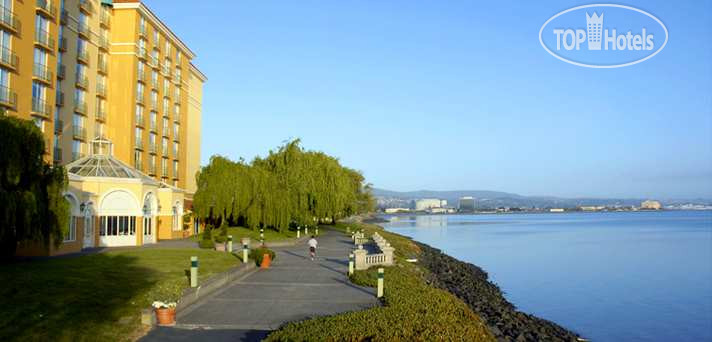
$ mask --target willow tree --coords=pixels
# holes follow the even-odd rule
[[[43,134],[31,121],[0,115],[0,204],[0,252],[4,258],[13,256],[19,242],[38,242],[47,247],[51,243],[58,247],[67,231],[69,216],[69,205],[62,194],[67,184],[67,177],[64,168],[51,166],[44,159],[45,144]]]
[[[288,229],[291,224],[301,225],[314,224],[315,217],[321,220],[328,218],[332,221],[344,216],[370,210],[371,207],[362,203],[369,203],[370,194],[363,186],[364,177],[358,172],[342,166],[337,159],[321,152],[307,151],[302,148],[299,140],[293,140],[271,152],[264,158],[255,158],[249,165],[242,160],[235,162],[223,157],[217,156],[212,157],[209,165],[203,168],[197,177],[198,189],[194,198],[195,213],[200,217],[210,219],[241,218],[250,228],[269,227],[279,230]]]

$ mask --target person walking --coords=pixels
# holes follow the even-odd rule
[[[318,243],[313,234],[308,242],[311,259],[313,261],[316,256],[316,250]]]

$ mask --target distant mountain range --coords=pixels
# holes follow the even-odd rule
[[[524,196],[512,193],[483,190],[469,190],[437,191],[425,190],[402,192],[374,188],[373,193],[382,207],[389,207],[398,206],[408,201],[425,198],[434,198],[447,200],[449,206],[457,207],[459,198],[469,196],[475,199],[476,207],[485,208],[510,207],[536,207],[540,208],[555,207],[571,208],[581,206],[639,206],[646,198],[566,198],[550,196]],[[691,203],[712,205],[712,200],[708,199],[672,200],[658,199],[665,205],[673,205]]]

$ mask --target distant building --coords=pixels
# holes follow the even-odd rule
[[[554,213],[560,213],[566,211],[562,208],[552,208],[548,210],[551,212]]]
[[[448,200],[440,200],[440,207],[443,208],[447,207],[448,202],[446,201]]]
[[[462,197],[459,199],[458,208],[461,211],[474,211],[475,207],[475,201],[473,197],[469,196],[464,196],[466,197]]]
[[[423,211],[434,208],[440,208],[441,206],[441,200],[439,199],[420,199],[415,201],[415,210],[418,211]]]
[[[641,209],[654,210],[659,210],[663,207],[662,206],[660,202],[655,200],[646,200],[641,203]]]
[[[600,211],[606,208],[604,207],[606,206],[582,206],[579,208],[583,211]]]
[[[387,208],[383,211],[387,214],[391,214],[403,212],[408,212],[411,210],[408,208]]]
[[[456,209],[452,208],[430,208],[432,209],[428,209],[427,212],[433,214],[439,214],[454,213]]]

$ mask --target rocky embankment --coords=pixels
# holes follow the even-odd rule
[[[579,336],[554,323],[516,310],[515,306],[506,300],[498,286],[488,280],[488,274],[483,270],[475,265],[458,260],[443,253],[439,250],[424,244],[418,243],[422,250],[419,262],[431,272],[427,277],[427,281],[434,286],[444,289],[461,299],[476,313],[484,320],[495,337],[500,341],[577,341]]]

